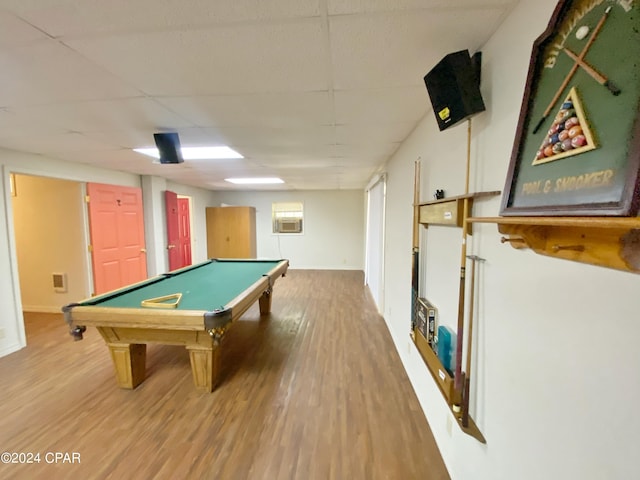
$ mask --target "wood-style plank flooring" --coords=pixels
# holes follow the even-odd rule
[[[31,479],[270,479],[359,479],[424,480],[449,478],[426,420],[399,359],[383,319],[377,313],[360,272],[291,270],[275,284],[271,316],[261,320],[256,304],[232,328],[223,342],[221,382],[212,394],[199,393],[193,387],[188,354],[183,347],[150,345],[147,351],[147,379],[134,391],[117,388],[109,352],[98,332],[89,328],[83,341],[73,342],[60,315],[25,313],[28,347],[0,359],[0,452],[40,452],[41,464],[0,464],[0,478]],[[80,453],[80,464],[46,464],[45,452]]]

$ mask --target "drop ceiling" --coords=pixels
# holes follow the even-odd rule
[[[285,184],[260,188],[302,190],[364,188],[431,108],[422,77],[446,54],[460,49],[479,50],[517,2],[509,0],[0,0],[0,147],[110,169],[168,178],[175,182],[208,189],[248,189],[225,182],[228,177],[279,176]],[[154,146],[153,132],[178,131],[183,146],[228,145],[246,157],[240,160],[189,161],[176,165],[161,165],[130,149]]]

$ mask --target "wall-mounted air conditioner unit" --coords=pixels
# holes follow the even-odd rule
[[[302,219],[298,218],[279,218],[276,222],[277,229],[277,233],[302,233]]]

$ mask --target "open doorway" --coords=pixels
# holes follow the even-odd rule
[[[89,296],[91,281],[85,229],[86,216],[83,204],[83,184],[73,181],[11,173],[11,196],[14,232],[22,307],[27,341],[31,335],[54,322],[62,322],[61,306]]]
[[[87,184],[75,181],[22,174],[11,173],[11,202],[21,302],[27,343],[34,318],[38,319],[36,331],[42,322],[62,321],[61,308],[67,304],[146,279],[147,275],[141,188],[91,183]]]

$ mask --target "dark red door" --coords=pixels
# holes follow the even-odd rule
[[[167,190],[165,194],[166,220],[167,236],[167,245],[169,265],[169,271],[183,267],[182,253],[179,247],[179,229],[178,200],[176,193]]]
[[[99,294],[144,280],[147,276],[146,255],[142,198],[142,193],[140,188],[88,183],[87,187],[89,219],[94,283],[94,293]]]
[[[192,264],[191,242],[190,223],[190,217],[189,198],[178,198],[179,233],[179,248],[182,254],[182,261],[184,267]]]

